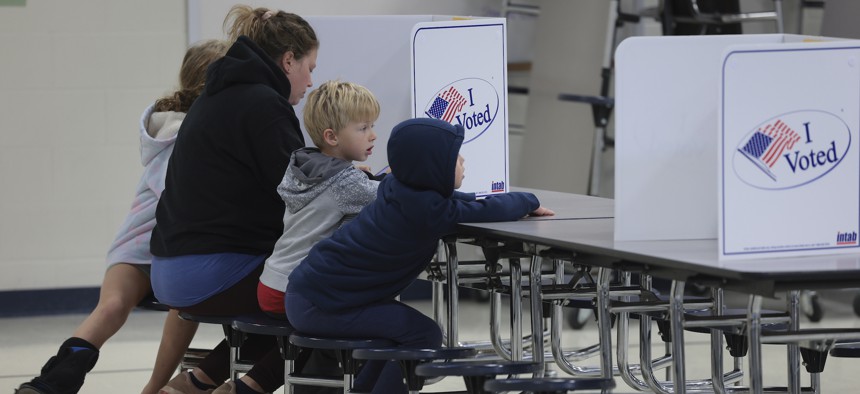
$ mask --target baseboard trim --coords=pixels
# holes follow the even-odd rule
[[[89,287],[85,288],[44,289],[34,290],[22,290],[0,291],[0,317],[14,317],[84,313],[90,313],[98,302],[99,294],[99,287]]]
[[[99,287],[87,287],[85,288],[45,289],[31,290],[16,290],[0,291],[0,318],[7,317],[14,317],[87,313],[91,312],[98,303]],[[401,295],[401,300],[421,300],[430,299],[432,288],[430,282],[424,281],[414,281]]]

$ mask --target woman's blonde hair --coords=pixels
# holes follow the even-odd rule
[[[319,44],[315,32],[308,22],[298,15],[278,10],[271,10],[261,7],[255,8],[245,5],[236,5],[231,8],[225,19],[223,27],[232,42],[242,35],[247,36],[265,51],[269,57],[277,62],[287,52],[291,52],[298,61],[311,51],[318,48]]]
[[[306,130],[316,146],[322,148],[324,144],[323,132],[329,128],[337,132],[345,128],[349,122],[374,121],[378,118],[380,111],[380,106],[374,95],[366,88],[360,85],[348,82],[334,81],[327,81],[311,92],[306,101],[303,111],[304,125]]]
[[[154,111],[159,112],[171,111],[180,112],[187,112],[196,98],[200,95],[205,85],[205,80],[207,69],[210,64],[224,56],[229,47],[229,43],[221,40],[207,40],[194,45],[187,50],[180,69],[179,77],[180,87],[173,94],[156,101]]]

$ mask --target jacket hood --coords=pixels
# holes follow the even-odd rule
[[[328,181],[343,170],[352,166],[351,162],[322,154],[318,148],[306,147],[292,152],[288,168],[282,181],[277,190],[284,200],[289,211],[294,213],[300,210],[325,191],[330,183]]]
[[[212,95],[232,86],[240,84],[265,84],[273,86],[282,96],[289,98],[291,90],[291,85],[285,73],[259,46],[246,36],[240,36],[223,57],[210,65],[207,71],[207,83],[204,94]]]
[[[154,108],[154,104],[148,107],[144,112],[140,121],[140,154],[142,166],[145,166],[163,151],[173,145],[176,139],[177,133],[186,114],[182,112],[175,112],[171,111],[163,112],[153,112]]]
[[[414,188],[438,191],[443,197],[448,197],[453,194],[455,173],[458,154],[464,138],[464,130],[462,126],[431,118],[417,118],[404,121],[394,127],[388,141],[387,152],[390,167],[393,175],[398,181]]]

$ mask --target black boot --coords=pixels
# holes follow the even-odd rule
[[[71,337],[61,345],[56,356],[51,357],[42,369],[40,375],[29,382],[21,385],[15,394],[77,394],[83,384],[85,376],[94,366],[98,359],[99,351],[92,344],[80,338]]]

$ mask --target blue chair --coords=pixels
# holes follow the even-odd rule
[[[137,307],[145,310],[166,312],[169,311],[170,307],[166,305],[161,303],[155,298],[153,294],[150,294],[145,297],[138,303]]]
[[[435,360],[450,360],[468,358],[473,357],[477,355],[477,350],[473,348],[461,347],[455,348],[429,349],[394,348],[372,349],[358,349],[353,351],[353,358],[361,360],[378,360],[395,361],[399,363],[401,370],[403,376],[410,394],[417,394],[423,388],[424,382],[424,378],[416,375],[415,370],[416,366]]]
[[[285,362],[284,369],[284,377],[292,375],[297,367],[301,370],[301,367],[308,358],[309,352],[300,352],[299,348],[289,342],[288,338],[295,330],[288,321],[274,318],[264,315],[249,315],[236,317],[232,323],[232,328],[236,331],[249,334],[267,335],[276,337],[280,349],[281,355]],[[285,383],[284,390],[285,394],[289,394],[293,392],[291,385]]]
[[[860,357],[860,329],[852,328],[825,328],[821,329],[802,329],[790,331],[762,331],[762,343],[779,344],[797,344],[806,371],[810,373],[818,373],[823,372],[828,354],[837,357]]]
[[[221,326],[225,335],[226,340],[230,349],[230,372],[231,380],[239,379],[239,374],[249,371],[253,364],[241,360],[240,349],[245,339],[244,333],[237,331],[232,328],[234,317],[214,316],[198,315],[185,312],[180,312],[179,317],[185,320],[194,321],[206,324],[216,324]],[[180,364],[180,369],[189,369],[194,367],[186,364]],[[192,351],[198,349],[188,349]]]
[[[686,331],[708,334],[714,329],[722,332],[727,345],[727,349],[732,357],[745,357],[749,346],[744,327],[741,323],[730,325],[723,324],[723,322],[746,318],[746,309],[725,309],[722,315],[717,316],[711,309],[702,309],[700,310],[687,310],[684,315],[685,322],[712,322],[713,326],[684,327]],[[668,317],[668,311],[660,311],[656,312],[635,312],[630,314],[631,318],[637,319],[642,314],[648,315],[657,323],[658,333],[663,341],[668,343],[672,341],[670,323]],[[771,310],[762,310],[762,317],[774,321],[787,320],[789,316],[787,312]],[[766,323],[762,326],[764,331],[777,331],[786,330],[789,325],[785,322]],[[647,302],[632,302],[622,303],[626,305],[633,305],[640,304],[644,305],[661,304],[668,305],[669,300],[661,296],[658,300]],[[687,297],[691,302],[704,301],[709,299],[704,297]]]
[[[276,337],[284,360],[289,362],[296,361],[298,354],[298,348],[288,342],[288,338],[296,330],[286,320],[278,319],[264,315],[248,315],[236,317],[232,322],[232,328],[236,331],[249,334],[266,335]]]
[[[856,341],[838,341],[830,351],[829,353],[831,357],[846,358],[860,358],[860,342]]]
[[[198,366],[201,361],[211,352],[211,349],[195,348],[187,348],[184,354],[177,369],[179,373],[190,370]],[[151,293],[138,303],[137,307],[144,310],[162,312],[167,312],[170,310],[170,306],[160,303]]]
[[[332,350],[336,353],[343,372],[342,380],[325,377],[314,377],[292,374],[285,376],[285,383],[292,385],[306,385],[322,387],[330,387],[343,388],[344,393],[352,393],[355,376],[358,370],[359,363],[352,355],[353,351],[359,349],[386,348],[395,345],[392,341],[386,339],[370,338],[330,338],[295,332],[289,336],[289,343],[295,346],[301,351],[307,349]]]
[[[483,394],[488,392],[483,388],[486,381],[494,379],[498,375],[511,375],[533,373],[540,370],[541,365],[528,362],[486,361],[450,361],[452,362],[427,363],[416,366],[415,370],[417,375],[425,377],[452,376],[463,376],[465,383],[467,392],[471,394]]]
[[[485,390],[492,393],[499,393],[513,391],[520,392],[525,391],[537,394],[563,394],[571,391],[584,390],[600,390],[604,392],[615,387],[614,380],[597,378],[591,379],[551,378],[535,378],[533,379],[499,379],[487,381],[484,386]]]
[[[711,330],[717,330],[722,332],[726,342],[726,347],[732,357],[742,357],[746,356],[749,347],[749,343],[744,324],[726,325],[722,325],[716,324],[725,321],[741,319],[746,318],[746,310],[742,309],[726,309],[721,316],[714,315],[712,310],[704,310],[688,311],[685,315],[685,321],[702,321],[715,323],[714,327],[688,327],[684,330],[695,332],[704,333],[710,333]],[[761,326],[763,331],[783,331],[789,328],[787,321],[789,316],[787,312],[771,310],[762,310],[761,314],[763,319],[778,320],[786,320],[781,322],[769,323],[765,323]],[[670,331],[667,323],[666,332]]]

